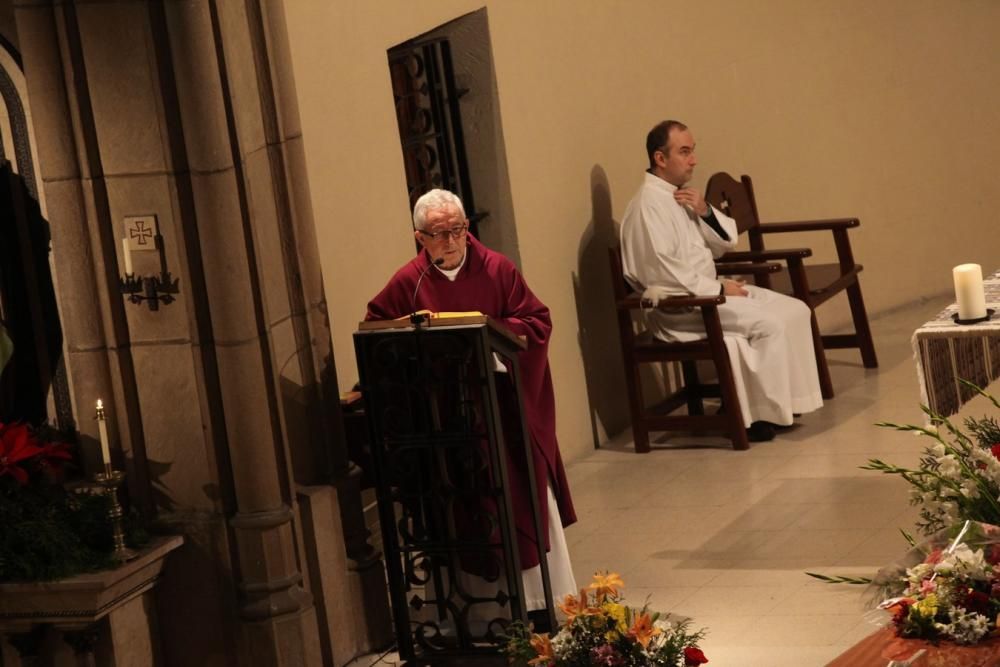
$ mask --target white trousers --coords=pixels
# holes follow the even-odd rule
[[[560,603],[567,594],[579,594],[576,584],[557,503],[550,483],[547,488],[547,502],[549,545],[546,562],[548,566],[553,602]],[[545,607],[544,593],[541,575],[541,565],[521,571],[524,588],[526,605],[528,610],[540,609]]]
[[[793,413],[808,413],[823,405],[811,329],[811,312],[808,306],[799,300],[759,287],[747,285],[748,297],[729,297],[718,309],[725,342],[733,371],[736,390],[746,425],[763,420],[779,425],[790,425],[793,421]],[[656,337],[668,341],[690,341],[706,337],[701,311],[674,313],[652,310],[646,312],[646,322]]]
[[[549,532],[549,549],[547,556],[553,603],[558,604],[568,594],[579,594],[570,560],[557,502],[550,483],[547,489],[547,505]],[[524,588],[526,607],[529,611],[545,608],[544,593],[541,576],[541,567],[538,565],[522,571],[522,580]],[[510,613],[493,603],[485,604],[481,603],[475,605],[469,614],[470,628],[475,632],[480,632],[490,620],[499,617],[509,617]],[[492,584],[477,576],[460,571],[459,575],[466,591],[477,597],[489,597],[496,594],[497,584]]]

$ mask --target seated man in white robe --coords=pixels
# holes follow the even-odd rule
[[[718,309],[731,362],[737,391],[750,441],[773,440],[775,427],[792,425],[793,415],[810,412],[822,406],[811,327],[811,311],[805,303],[769,290],[718,277],[713,259],[736,247],[738,230],[735,221],[707,204],[701,192],[687,186],[697,163],[693,136],[686,126],[677,121],[663,121],[648,133],[646,145],[650,166],[638,191],[627,206],[620,234],[623,268],[626,279],[638,292],[654,286],[667,293],[703,296],[726,295],[726,302]],[[692,341],[706,336],[700,312],[668,312],[653,310],[647,312],[647,324],[655,336],[666,341]]]

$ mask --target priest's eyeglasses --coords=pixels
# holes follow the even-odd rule
[[[457,225],[450,228],[434,232],[427,232],[423,230],[417,230],[423,235],[433,241],[446,241],[449,237],[457,241],[461,240],[466,234],[468,230],[468,223]]]

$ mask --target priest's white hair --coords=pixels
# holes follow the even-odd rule
[[[455,206],[464,219],[465,214],[463,205],[459,197],[453,193],[449,191],[441,189],[432,189],[420,197],[414,205],[413,216],[413,222],[415,230],[422,230],[426,224],[426,216],[428,211],[442,208],[448,206]]]

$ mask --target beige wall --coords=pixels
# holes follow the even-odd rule
[[[669,116],[689,123],[699,144],[698,187],[716,170],[753,174],[764,219],[858,215],[864,224],[853,236],[856,255],[866,266],[863,283],[872,314],[950,289],[950,266],[967,260],[1000,267],[1000,237],[988,215],[998,198],[990,181],[1000,137],[996,116],[1000,63],[994,47],[1000,4],[992,1],[770,2],[629,2],[500,0],[486,2],[523,272],[534,290],[551,308],[556,328],[551,348],[562,448],[568,459],[585,454],[598,436],[622,427],[624,406],[616,353],[601,279],[611,217],[618,221],[645,168],[643,140],[650,125]],[[310,178],[341,385],[346,388],[356,380],[351,334],[367,300],[412,253],[405,189],[385,49],[484,5],[470,0],[340,2],[285,0]],[[833,246],[825,237],[798,239],[789,245],[815,245],[819,255],[830,255]],[[843,323],[846,308],[822,314],[825,324]],[[592,314],[578,317],[577,292]]]

